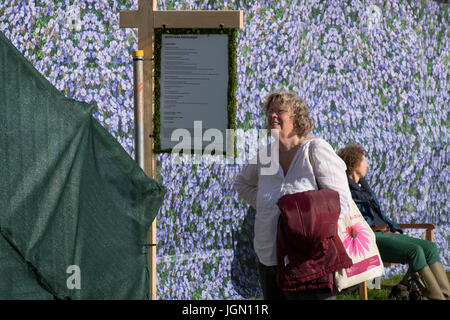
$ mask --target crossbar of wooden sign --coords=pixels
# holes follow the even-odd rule
[[[154,111],[153,102],[153,69],[151,63],[153,56],[154,28],[196,28],[200,29],[219,28],[234,28],[239,29],[243,27],[243,10],[223,10],[219,11],[201,10],[168,11],[156,10],[157,3],[156,0],[138,0],[138,10],[124,11],[120,11],[120,28],[138,28],[138,49],[144,51],[144,137],[149,137],[153,136],[153,115]],[[153,300],[156,299],[156,218],[147,235],[147,241],[150,245],[147,256],[149,268],[149,298]],[[153,153],[153,139],[144,139],[144,172],[151,178],[156,179],[156,160]]]

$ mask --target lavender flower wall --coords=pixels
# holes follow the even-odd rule
[[[262,100],[273,89],[283,88],[295,91],[305,98],[316,124],[313,135],[323,137],[336,148],[355,142],[365,145],[370,166],[369,179],[384,209],[399,223],[426,222],[436,223],[435,237],[445,268],[450,269],[448,201],[449,187],[448,143],[449,79],[448,69],[449,55],[448,5],[427,1],[314,0],[248,1],[177,1],[159,1],[158,9],[244,9],[245,28],[239,33],[238,48],[237,128],[263,128]],[[232,299],[258,297],[261,293],[257,281],[256,261],[252,247],[254,211],[236,197],[231,185],[241,166],[216,163],[173,165],[167,155],[159,155],[158,160],[158,178],[168,189],[165,202],[158,215],[158,299]],[[95,116],[133,157],[133,99],[131,53],[137,46],[136,29],[119,29],[119,10],[137,9],[137,0],[67,1],[8,1],[0,0],[0,29],[43,75],[68,97],[99,105]],[[404,266],[387,269],[388,274],[406,271]]]

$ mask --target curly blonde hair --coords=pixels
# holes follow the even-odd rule
[[[337,152],[338,156],[342,158],[345,163],[347,167],[346,173],[349,175],[353,173],[360,164],[363,159],[363,157],[365,154],[363,147],[357,144],[353,144],[348,146],[347,146],[338,150]]]
[[[284,91],[279,90],[271,93],[266,99],[264,106],[264,110],[266,114],[268,109],[274,101],[277,101],[281,106],[286,107],[293,113],[294,123],[294,129],[296,134],[300,136],[305,136],[310,133],[314,126],[314,122],[310,115],[309,110],[304,100],[292,92]]]

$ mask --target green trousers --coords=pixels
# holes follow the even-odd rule
[[[395,263],[408,264],[411,272],[416,272],[427,266],[440,261],[439,253],[435,243],[401,234],[389,233],[385,233],[378,231],[375,233],[376,239],[376,243],[383,261]]]

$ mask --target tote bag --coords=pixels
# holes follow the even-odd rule
[[[336,289],[340,290],[353,286],[367,280],[384,275],[384,267],[376,243],[376,239],[374,233],[360,212],[353,200],[352,200],[350,212],[344,216],[339,218],[338,223],[338,234],[348,255],[352,260],[353,264],[351,267],[342,269],[335,271],[334,277]]]
[[[334,272],[334,281],[336,288],[340,291],[344,289],[355,285],[367,280],[384,275],[384,266],[382,262],[376,242],[375,234],[374,233],[364,218],[353,200],[351,200],[351,210],[344,216],[339,218],[338,223],[338,235],[348,255],[351,259],[353,263],[351,267],[338,270]],[[314,168],[312,155],[310,146],[309,153],[309,159],[312,166]],[[316,183],[319,189],[319,185],[316,179]]]

